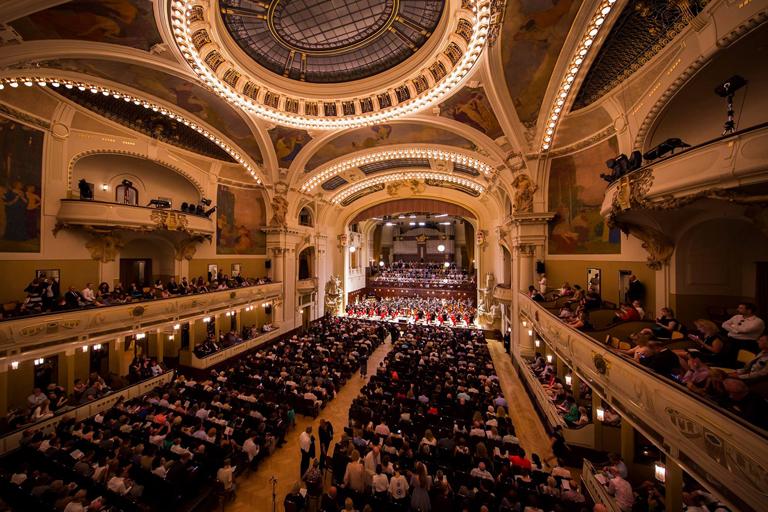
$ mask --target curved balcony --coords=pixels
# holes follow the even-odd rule
[[[739,510],[765,510],[766,497],[765,484],[768,479],[768,432],[762,430],[669,380],[623,356],[604,344],[566,325],[548,310],[521,293],[519,299],[522,318],[532,322],[535,331],[569,367],[599,395],[621,414],[623,421],[628,421],[667,455],[703,484]]]
[[[768,122],[760,125],[697,145],[672,156],[654,161],[620,178],[608,186],[601,208],[601,213],[605,218],[627,209],[664,209],[682,206],[699,198],[732,199],[727,191],[768,180],[765,163],[768,157]]]
[[[96,307],[15,319],[0,323],[0,353],[13,354],[15,359],[21,353],[36,349],[61,349],[61,344],[71,343],[77,346],[83,343],[113,339],[122,333],[144,330],[187,321],[194,318],[282,296],[282,283],[267,284],[212,292],[110,306]]]
[[[216,227],[214,220],[210,218],[170,209],[160,209],[107,202],[63,199],[57,216],[58,222],[57,228],[96,228],[119,229],[138,231],[177,231],[200,236],[211,237],[215,233]]]
[[[511,305],[514,293],[513,288],[500,285],[497,285],[493,291],[493,297],[497,300],[503,303]]]
[[[317,291],[318,285],[317,277],[312,277],[310,278],[302,279],[297,281],[296,285],[296,289],[298,293],[306,294],[312,292]]]

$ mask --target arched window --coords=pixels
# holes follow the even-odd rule
[[[122,183],[115,188],[116,198],[116,202],[122,204],[135,205],[139,205],[139,195],[138,191],[129,180],[123,180]]]
[[[299,214],[299,224],[303,226],[313,226],[312,211],[307,207],[303,207]]]

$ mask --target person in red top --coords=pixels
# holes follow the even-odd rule
[[[530,471],[532,466],[531,461],[525,458],[525,452],[520,449],[520,453],[509,456],[510,463],[514,466],[518,468],[523,469]]]

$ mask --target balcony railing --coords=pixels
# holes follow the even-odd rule
[[[705,197],[709,193],[717,195],[718,191],[766,181],[764,149],[768,144],[768,122],[760,125],[697,145],[672,156],[652,162],[626,175],[610,184],[606,192],[601,208],[601,215],[609,215],[615,202],[622,209],[637,207],[637,191],[643,201],[656,202],[671,199],[676,202],[685,197]]]
[[[193,351],[185,350],[180,351],[180,364],[186,366],[198,369],[206,369],[211,368],[235,356],[260,346],[278,337],[286,332],[285,328],[280,328],[261,334],[256,337],[206,356],[201,358],[197,357]]]
[[[514,293],[513,288],[498,285],[493,289],[493,294],[494,298],[504,303],[511,304]]]
[[[595,503],[601,503],[607,508],[608,512],[621,512],[621,508],[618,504],[615,497],[609,493],[605,485],[599,480],[598,473],[590,461],[583,459],[582,478],[584,485]]]
[[[63,199],[57,217],[59,227],[71,227],[88,226],[107,227],[115,229],[140,230],[156,230],[179,231],[195,235],[212,236],[215,232],[216,227],[213,219],[207,217],[169,209],[161,209],[107,202]]]
[[[765,510],[768,460],[768,433],[762,430],[667,379],[623,356],[585,334],[566,325],[548,310],[521,293],[519,300],[521,314],[532,323],[535,330],[563,361],[599,395],[659,448],[712,491],[739,510]]]
[[[318,283],[316,276],[310,278],[302,279],[297,281],[296,286],[296,291],[302,293],[306,293],[314,291],[317,291]]]
[[[185,321],[202,315],[213,314],[253,302],[280,297],[282,293],[282,282],[224,290],[202,294],[188,295],[128,304],[90,308],[15,319],[0,323],[0,353],[18,353],[65,343],[78,344],[85,342],[106,341],[129,331],[139,331]]]

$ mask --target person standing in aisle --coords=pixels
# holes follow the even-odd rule
[[[325,469],[327,460],[327,453],[334,436],[334,430],[331,422],[321,418],[319,429],[320,453],[320,469],[321,471]]]
[[[300,469],[300,478],[304,478],[303,477],[309,467],[310,460],[315,457],[315,443],[314,436],[312,436],[312,426],[308,426],[299,436],[299,444],[301,456]]]

